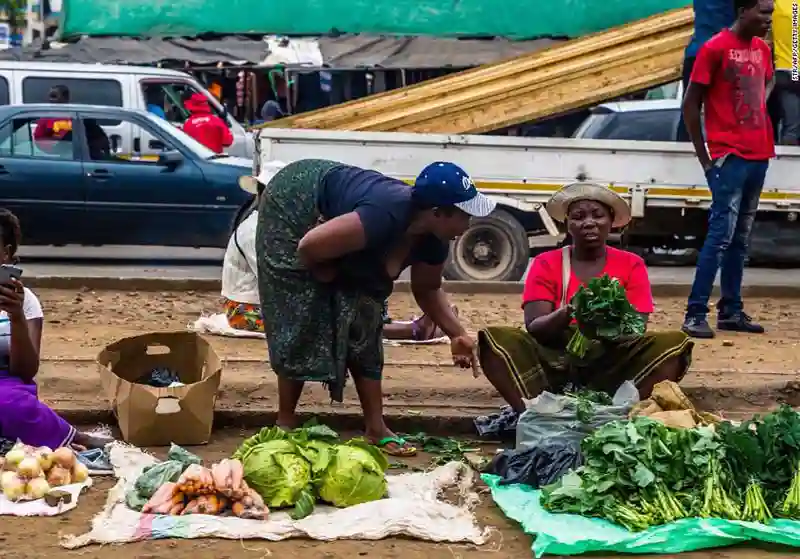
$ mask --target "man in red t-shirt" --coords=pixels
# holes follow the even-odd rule
[[[53,153],[61,142],[67,140],[71,141],[72,137],[72,119],[68,118],[41,118],[36,121],[35,130],[33,136],[38,148],[48,153]],[[70,102],[70,93],[68,88],[63,85],[56,85],[50,89],[48,97],[50,103],[57,104],[65,104]]]
[[[197,141],[216,153],[222,153],[224,148],[233,144],[233,136],[225,121],[213,113],[206,97],[201,93],[194,93],[184,101],[184,106],[192,114],[183,125],[183,131]]]
[[[690,337],[713,338],[714,333],[707,320],[708,304],[717,272],[721,269],[721,298],[718,304],[717,329],[761,334],[765,330],[744,313],[741,292],[742,279],[748,243],[770,159],[775,156],[773,129],[765,105],[773,84],[772,53],[763,38],[771,26],[773,0],[734,0],[737,18],[732,28],[721,31],[702,46],[697,56],[683,105],[683,116],[699,161],[703,168],[712,195],[708,231],[698,262],[683,329]],[[701,107],[705,107],[705,133],[707,148],[701,127]]]

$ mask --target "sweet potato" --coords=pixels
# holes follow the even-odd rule
[[[198,506],[198,501],[200,497],[196,498],[198,499],[194,499],[188,502],[180,514],[183,515],[197,514]]]
[[[243,467],[242,463],[238,460],[233,459],[229,461],[230,463],[230,468],[231,486],[234,492],[240,490],[245,491],[243,486],[244,482],[243,477]]]
[[[167,502],[160,504],[152,509],[152,514],[157,514],[164,515],[169,513],[173,506],[171,501],[167,501]]]
[[[162,505],[170,503],[176,491],[176,483],[165,483],[154,493],[150,499],[144,506],[142,510],[143,513],[148,513],[155,512],[155,509],[160,508]]]
[[[221,511],[221,503],[219,497],[216,495],[210,495],[206,497],[198,497],[198,513],[201,514],[218,515]]]
[[[257,492],[252,489],[248,488],[247,494],[246,496],[252,499],[253,506],[257,508],[266,508],[266,504],[264,502],[262,497]]]
[[[242,518],[245,510],[245,505],[241,501],[237,501],[232,504],[231,510],[233,515]]]
[[[196,464],[191,464],[183,473],[177,482],[179,490],[189,496],[213,494],[216,490],[214,486],[214,480],[211,473],[208,469]]]
[[[228,487],[229,475],[229,468],[227,465],[228,460],[223,460],[219,463],[212,465],[211,472],[216,490],[222,493],[226,492]]]
[[[167,514],[174,516],[179,515],[181,515],[184,509],[184,504],[185,503],[181,502],[180,503],[173,505],[170,509]]]
[[[211,471],[215,487],[218,493],[238,501],[245,494],[246,490],[243,479],[243,469],[242,464],[238,460],[224,459],[219,463],[212,466]]]

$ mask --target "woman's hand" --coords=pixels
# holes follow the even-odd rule
[[[464,334],[451,339],[451,351],[454,364],[462,368],[472,368],[475,372],[477,369],[475,342],[468,334]]]
[[[5,311],[11,320],[25,319],[23,307],[25,295],[22,282],[12,278],[9,284],[0,285],[0,310]]]

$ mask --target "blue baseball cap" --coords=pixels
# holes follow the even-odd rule
[[[479,192],[469,175],[460,167],[450,162],[436,162],[425,167],[416,179],[413,189],[413,196],[414,200],[426,206],[435,207],[455,206],[471,216],[478,217],[487,217],[494,209],[497,204]]]

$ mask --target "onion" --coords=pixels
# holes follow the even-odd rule
[[[52,459],[53,463],[69,471],[71,471],[74,466],[76,459],[74,452],[69,448],[65,447],[61,447],[52,452]]]
[[[15,468],[21,462],[26,458],[24,451],[20,448],[14,448],[8,452],[5,457],[7,463]]]
[[[89,476],[89,470],[87,466],[80,462],[76,462],[73,468],[72,473],[72,483],[82,483],[86,481]]]
[[[35,478],[30,481],[27,485],[27,494],[34,500],[43,498],[50,490],[50,486],[44,478]]]
[[[2,481],[2,488],[4,496],[10,501],[14,502],[19,500],[24,496],[26,487],[24,482],[15,474],[7,477],[4,474]]]
[[[19,476],[25,479],[31,479],[36,478],[42,475],[42,471],[38,459],[31,457],[26,457],[17,465],[17,472]]]
[[[51,487],[56,487],[70,484],[72,482],[71,477],[71,472],[59,466],[53,466],[53,467],[48,474],[47,481]]]
[[[0,487],[5,486],[8,481],[13,480],[13,479],[18,477],[16,473],[11,471],[7,471],[2,473],[2,476],[0,476]]]
[[[53,462],[52,457],[52,450],[48,447],[39,447],[35,454],[38,460],[41,470],[44,472],[48,471],[52,466]]]

